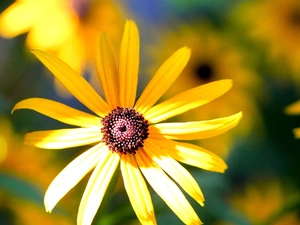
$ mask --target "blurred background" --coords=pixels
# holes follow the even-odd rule
[[[32,97],[43,97],[62,102],[82,110],[87,110],[64,89],[31,53],[30,49],[42,49],[56,54],[84,76],[101,95],[101,88],[95,75],[94,54],[97,35],[100,31],[108,32],[118,50],[126,18],[135,20],[139,29],[141,42],[139,88],[140,92],[160,65],[174,52],[182,46],[189,46],[192,50],[191,59],[179,79],[164,97],[166,98],[184,90],[219,79],[232,79],[234,84],[232,90],[209,104],[173,119],[182,121],[212,119],[243,111],[243,118],[239,125],[227,133],[197,143],[222,157],[228,163],[228,170],[223,174],[208,172],[191,167],[187,167],[202,188],[206,199],[204,208],[187,196],[203,223],[210,225],[248,225],[253,224],[300,225],[300,165],[300,140],[295,128],[300,127],[300,105],[290,105],[300,99],[300,2],[296,0],[259,0],[255,1],[219,0],[143,0],[108,1],[104,0],[0,0],[0,7],[0,225],[64,225],[75,224],[79,203],[89,175],[61,200],[51,214],[45,212],[43,201],[43,196],[50,182],[68,163],[89,146],[58,151],[33,148],[22,144],[23,135],[29,131],[62,128],[63,124],[29,110],[20,110],[11,115],[11,110],[18,101]],[[103,225],[139,224],[122,185],[122,180],[118,180],[112,195],[106,198],[92,224]],[[158,224],[183,224],[152,190],[152,195]]]

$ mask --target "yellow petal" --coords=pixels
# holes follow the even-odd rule
[[[174,53],[159,69],[144,90],[140,97],[137,101],[135,106],[138,111],[143,114],[144,113],[155,104],[158,99],[165,93],[174,82],[180,74],[186,65],[190,57],[191,52],[189,48],[183,47]]]
[[[297,101],[291,104],[285,108],[285,112],[286,114],[295,115],[300,115],[300,100]]]
[[[44,201],[47,212],[51,212],[59,200],[67,194],[83,177],[93,169],[100,160],[106,147],[102,142],[88,150],[83,153],[70,163],[59,173],[51,183],[46,192],[45,195]]]
[[[147,224],[152,225],[157,223],[155,218],[153,206],[150,194],[145,181],[139,169],[135,159],[133,155],[128,154],[122,155],[121,162],[121,170],[124,182],[125,188],[132,206],[137,215],[138,219],[140,220],[141,224]]]
[[[155,164],[144,151],[142,148],[137,151],[136,158],[137,162],[143,174],[149,183],[156,192],[166,203],[177,216],[186,224],[190,224],[197,225],[202,223],[191,206],[181,191],[177,186],[162,170],[162,169]]]
[[[157,123],[172,117],[183,113],[189,110],[196,108],[209,102],[222,95],[228,91],[232,86],[232,81],[227,79],[208,83],[181,93],[172,98],[165,101],[159,104],[154,106],[145,113],[144,116],[146,119],[152,123]]]
[[[53,149],[60,149],[81,146],[91,144],[102,141],[102,135],[99,127],[92,127],[90,128],[82,128],[62,129],[54,130],[38,131],[27,133],[24,138],[24,143],[28,145],[32,145],[40,148]]]
[[[297,128],[293,129],[293,131],[295,138],[298,138],[296,139],[300,138],[300,128]]]
[[[101,117],[105,117],[110,110],[109,106],[107,104],[96,92],[82,76],[76,72],[69,66],[52,54],[38,50],[34,50],[33,52],[36,56],[63,84],[75,97],[92,111]]]
[[[157,146],[153,143],[150,141],[148,141],[147,144],[145,143],[144,149],[150,157],[156,163],[174,180],[192,197],[201,205],[204,206],[204,197],[202,192],[199,186],[195,180],[189,172],[176,161],[174,159],[160,151],[158,146]]]
[[[162,136],[168,139],[183,140],[192,140],[208,138],[216,136],[227,131],[237,125],[242,117],[242,112],[230,116],[211,120],[192,122],[163,123],[156,124],[149,127],[149,133],[151,138],[158,138]]]
[[[118,92],[119,90],[118,73],[117,68],[116,61],[112,45],[109,39],[105,33],[100,34],[99,42],[99,46],[97,50],[97,58],[96,60],[97,64],[97,68],[98,74],[104,94],[107,102],[110,106],[113,109],[120,105],[119,100],[119,96]]]
[[[116,169],[118,165],[120,158],[118,154],[107,151],[102,156],[96,167],[93,172],[89,180],[80,203],[77,220],[77,224],[90,225],[100,205],[107,188]]]
[[[125,107],[132,107],[134,104],[136,96],[136,91],[138,79],[139,57],[139,35],[138,30],[134,21],[128,20],[125,25],[125,28],[122,40],[120,49],[119,70],[119,86],[120,90],[119,94],[120,98],[120,106]]]
[[[195,145],[189,143],[179,142],[163,139],[160,140],[156,139],[148,138],[145,146],[148,141],[153,143],[163,149],[165,155],[168,155],[178,161],[186,164],[207,170],[217,172],[224,172],[227,167],[226,163],[218,156],[211,152],[205,149]]]
[[[81,36],[73,35],[72,37],[68,39],[68,41],[61,45],[59,47],[56,52],[55,52],[58,57],[72,68],[80,74],[83,70],[86,59],[87,58],[85,45],[84,41]]]
[[[46,99],[40,98],[31,98],[20,101],[16,104],[12,110],[12,114],[15,110],[22,109],[29,109],[34,110],[40,113],[59,121],[68,124],[83,127],[89,127],[93,126],[98,127],[100,126],[100,118],[96,116],[80,111],[58,102]]]
[[[41,5],[36,2],[28,1],[18,1],[9,6],[5,11],[3,11],[0,17],[0,32],[2,36],[9,38],[11,38],[28,31],[32,26],[40,13]]]

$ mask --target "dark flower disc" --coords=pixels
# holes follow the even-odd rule
[[[131,108],[126,108],[118,107],[101,120],[102,127],[101,131],[103,135],[102,141],[106,144],[111,151],[123,154],[129,153],[131,154],[135,154],[139,147],[144,147],[144,141],[148,136],[148,121],[144,119],[143,115],[139,114],[135,109]]]

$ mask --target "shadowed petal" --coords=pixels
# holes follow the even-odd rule
[[[118,73],[117,69],[116,60],[113,49],[112,45],[108,37],[104,32],[100,36],[99,41],[99,45],[97,53],[97,59],[96,59],[98,75],[100,80],[103,91],[107,102],[112,109],[118,107],[116,106],[120,105],[119,100],[119,88]]]
[[[13,107],[12,113],[18,109],[29,109],[34,110],[40,113],[59,121],[68,124],[83,127],[100,126],[100,118],[98,117],[81,111],[70,107],[64,104],[54,101],[46,99],[40,98],[31,98],[20,101]]]
[[[183,194],[174,182],[163,172],[161,168],[156,165],[148,156],[142,148],[137,151],[136,158],[137,162],[143,174],[149,183],[156,192],[166,203],[177,216],[186,224],[190,224],[197,225],[201,224],[201,222],[197,215]]]
[[[118,165],[120,159],[119,155],[108,150],[101,157],[101,158],[93,172],[89,180],[81,201],[80,204],[78,213],[77,224],[90,225],[102,201],[104,195],[114,173]]]
[[[155,104],[158,99],[165,93],[174,82],[180,74],[186,65],[190,57],[191,52],[189,48],[183,47],[174,53],[158,70],[151,80],[142,93],[140,97],[137,101],[135,106],[138,111],[143,114],[144,113]]]
[[[91,144],[96,142],[100,142],[102,139],[102,135],[99,127],[94,127],[90,128],[80,128],[62,129],[54,130],[38,131],[27,133],[24,138],[24,143],[28,145],[32,145],[40,148],[51,149],[60,149],[81,146]]]
[[[236,126],[242,117],[242,112],[230,116],[211,120],[192,122],[163,123],[156,124],[149,127],[149,137],[154,138],[159,138],[162,136],[168,139],[185,140],[192,140],[208,138],[216,136],[225,132]]]
[[[32,51],[41,62],[52,72],[55,77],[59,79],[62,83],[75,97],[92,111],[101,117],[105,117],[110,110],[109,106],[107,104],[97,93],[86,80],[61,60],[55,56],[53,54],[37,50]]]
[[[204,206],[204,197],[202,192],[199,186],[195,180],[189,172],[175,160],[169,156],[167,155],[162,155],[162,152],[158,149],[160,148],[150,141],[149,141],[145,144],[144,148],[147,153],[154,162],[156,163],[174,180],[192,197],[201,205]]]
[[[124,182],[125,188],[132,206],[138,217],[142,225],[143,224],[156,224],[156,220],[155,218],[153,206],[150,194],[147,187],[146,183],[139,169],[135,159],[133,155],[129,154],[124,154],[126,155],[122,155],[121,164],[121,170]]]
[[[89,172],[94,168],[99,161],[102,156],[107,148],[102,142],[88,150],[83,153],[70,163],[59,173],[51,183],[46,192],[44,200],[45,206],[47,212],[51,212],[59,200],[63,197]]]
[[[222,95],[228,91],[232,86],[232,80],[218,80],[220,81],[211,82],[207,84],[188,90],[177,95],[159,104],[154,106],[147,111],[144,116],[149,122],[153,123],[157,123],[190,110],[196,108],[209,102]]]
[[[138,29],[134,21],[128,20],[125,25],[125,28],[122,40],[120,49],[119,70],[119,82],[120,94],[119,92],[120,99],[120,103],[122,107],[133,107],[135,101],[136,95],[136,91],[138,79],[139,57],[139,36]]]
[[[186,164],[207,170],[211,171],[220,172],[224,172],[227,167],[226,163],[218,156],[211,152],[207,150],[196,145],[190,144],[191,143],[178,142],[165,139],[151,139],[149,137],[145,143],[151,142],[158,146],[163,150],[162,155],[168,155],[178,161]]]

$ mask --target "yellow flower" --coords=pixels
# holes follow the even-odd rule
[[[30,146],[24,146],[21,139],[14,133],[11,124],[8,119],[4,117],[0,117],[0,169],[0,177],[1,181],[0,190],[0,202],[1,224],[24,224],[29,225],[42,224],[49,225],[53,224],[62,225],[69,225],[73,224],[67,214],[70,213],[68,207],[61,207],[60,213],[55,213],[51,216],[45,214],[42,204],[35,199],[34,201],[31,193],[30,193],[25,190],[20,195],[20,189],[15,185],[23,184],[25,188],[27,185],[32,186],[39,190],[46,188],[52,178],[58,172],[50,161],[50,154],[36,154],[37,149]]]
[[[81,0],[17,0],[0,14],[0,32],[1,36],[8,38],[14,37],[23,33],[28,32],[26,43],[29,49],[41,49],[55,53],[64,61],[77,71],[81,72],[86,64],[89,66],[90,61],[93,61],[92,53],[95,48],[96,42],[96,38],[100,30],[108,33],[114,38],[114,42],[117,42],[116,38],[120,36],[119,31],[122,25],[122,18],[120,9],[110,1],[103,0],[99,1]],[[61,96],[66,96],[67,92],[56,79],[55,87]]]
[[[300,115],[300,100],[297,101],[289,105],[285,108],[285,113],[291,115]],[[293,132],[295,136],[295,138],[300,138],[300,128],[295,128],[294,127]]]
[[[12,175],[12,176],[21,177],[29,182],[33,183],[41,188],[46,188],[50,181],[52,176],[53,178],[58,171],[53,166],[49,166],[49,162],[51,159],[51,154],[36,155],[38,149],[30,146],[24,146],[21,139],[13,132],[12,126],[8,119],[4,117],[0,117],[0,161],[1,172]],[[44,168],[47,167],[47,173],[41,168]],[[29,158],[32,162],[27,162]]]
[[[278,66],[288,65],[288,69],[285,67],[281,67],[284,71],[280,76],[292,73],[293,79],[299,83],[299,76],[300,66],[299,62],[300,58],[300,47],[298,41],[300,37],[300,4],[298,0],[258,0],[254,1],[248,1],[240,5],[235,12],[235,20],[244,27],[246,32],[252,37],[264,44],[268,50],[270,57],[274,62],[279,62],[274,65],[278,68]]]
[[[219,119],[181,123],[161,123],[162,121],[207,103],[228,91],[232,85],[231,80],[221,80],[191,89],[155,105],[156,101],[162,96],[175,80],[188,62],[190,55],[190,49],[184,47],[175,52],[159,69],[136,101],[136,91],[138,79],[139,55],[139,36],[137,27],[133,21],[127,21],[121,43],[118,64],[113,51],[111,43],[106,34],[101,34],[99,41],[100,45],[97,51],[97,66],[99,78],[102,86],[106,101],[101,98],[86,80],[59,59],[49,53],[36,50],[32,51],[42,63],[61,81],[72,94],[96,115],[83,112],[57,102],[40,98],[32,98],[24,100],[16,104],[13,110],[25,108],[34,110],[64,123],[81,127],[74,128],[31,132],[25,135],[25,143],[42,148],[53,149],[59,149],[94,144],[94,146],[76,158],[53,180],[45,194],[45,202],[46,210],[50,212],[61,198],[81,180],[90,171],[94,169],[83,195],[79,208],[77,224],[91,224],[115,170],[120,166],[125,188],[133,208],[142,224],[156,224],[153,205],[144,177],[156,192],[185,224],[201,224],[200,220],[191,206],[175,182],[202,206],[204,198],[198,185],[189,172],[176,161],[204,169],[217,172],[224,172],[227,166],[223,160],[216,155],[198,146],[177,140],[191,140],[212,137],[224,132],[235,126],[242,117],[241,113]]]
[[[2,190],[0,192],[0,204],[1,220],[1,224],[13,224],[20,225],[18,224],[34,225],[38,224],[49,225],[70,225],[74,224],[71,220],[66,214],[59,212],[52,215],[46,214],[42,205],[43,204],[39,204],[23,199],[19,198],[15,195]]]
[[[248,185],[244,189],[235,192],[235,194],[231,197],[230,201],[234,207],[248,218],[251,224],[260,224],[265,221],[269,219],[273,214],[278,213],[281,208],[288,205],[299,197],[299,195],[293,187],[287,183],[283,183],[278,180],[274,180],[269,178],[270,179],[257,180]],[[282,225],[300,225],[300,221],[299,219],[297,210],[292,211],[287,211],[273,222],[267,224]]]
[[[150,53],[155,60],[159,61],[166,57],[177,48],[178,43],[184,43],[193,49],[190,62],[183,71],[182,74],[168,91],[166,96],[171,96],[188,89],[214,81],[225,79],[232,79],[235,85],[233,89],[219,100],[211,102],[203,107],[192,110],[180,116],[181,120],[201,120],[213,117],[221,117],[243,110],[244,118],[237,129],[235,129],[236,133],[229,132],[218,137],[214,141],[208,140],[202,140],[198,143],[213,150],[218,154],[226,157],[233,143],[234,137],[238,134],[245,137],[252,131],[260,125],[260,115],[254,96],[260,93],[253,92],[259,90],[260,82],[257,75],[247,67],[245,56],[223,35],[215,31],[207,24],[197,24],[181,25],[176,31],[167,33],[161,38],[164,51],[160,51],[155,47],[150,48]]]

